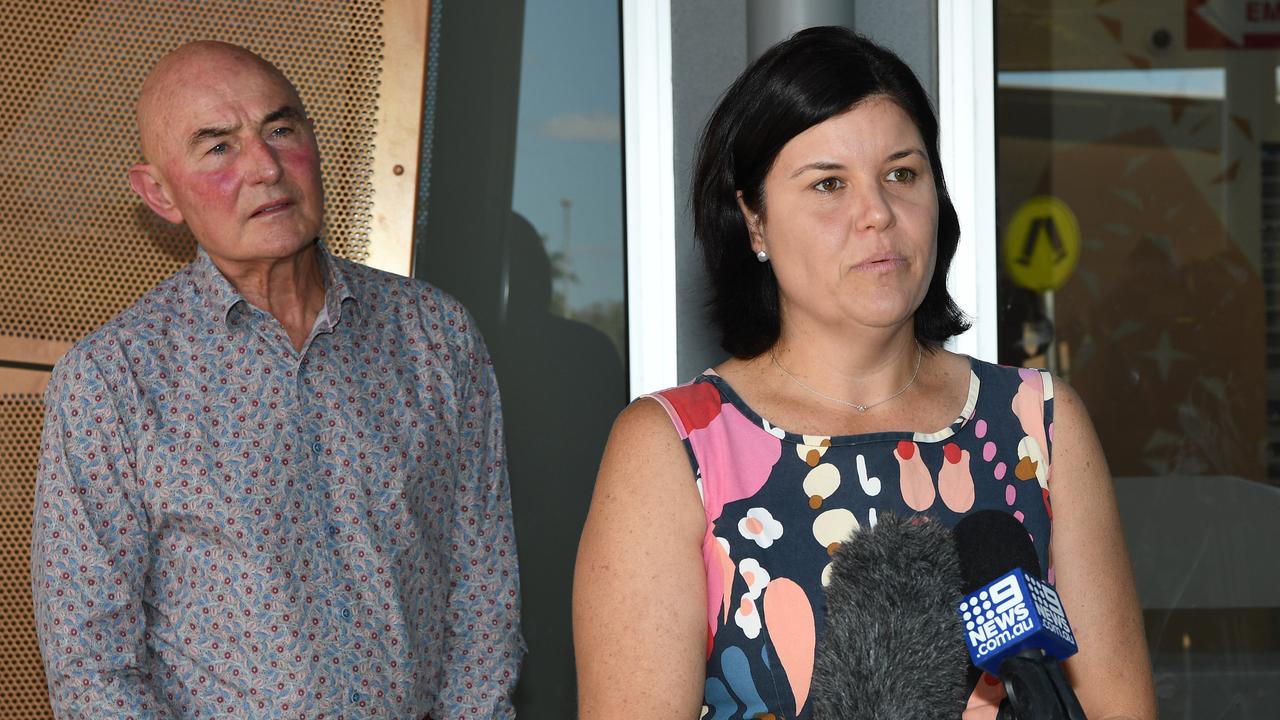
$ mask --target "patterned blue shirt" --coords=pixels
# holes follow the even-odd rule
[[[457,301],[433,287],[333,257],[321,249],[327,289],[324,310],[299,353],[275,318],[245,301],[204,254],[77,345],[58,364],[49,385],[33,527],[32,580],[36,622],[53,709],[59,718],[384,718],[395,720],[514,717],[510,700],[523,650],[518,621],[518,580],[497,386],[486,349],[467,312]]]

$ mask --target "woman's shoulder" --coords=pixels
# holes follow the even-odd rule
[[[665,507],[678,516],[670,522],[697,529],[702,526],[701,512],[682,509],[692,500],[692,507],[701,508],[697,495],[689,492],[695,487],[694,476],[685,445],[686,434],[677,426],[673,431],[673,423],[652,394],[636,399],[621,412],[615,421],[604,453],[594,495],[608,500],[593,500],[593,507],[600,502],[611,507],[643,508]]]
[[[1029,378],[1034,375],[1048,375],[1047,371],[1037,368],[1031,368],[1008,365],[997,362],[993,362],[966,355],[958,355],[972,366],[974,372],[984,377],[1008,379],[1015,382],[1022,378]]]
[[[685,440],[693,430],[706,424],[707,420],[719,412],[721,403],[719,391],[706,377],[714,372],[709,370],[687,383],[646,393],[634,399],[615,419],[609,442],[629,447],[640,445],[656,451],[670,445],[678,445]]]
[[[681,385],[649,393],[636,400],[624,415],[634,412],[638,415],[660,417],[656,411],[656,406],[663,409],[670,423],[675,425],[682,439],[695,429],[702,427],[721,412],[724,401],[721,389],[713,379],[716,375],[713,370],[707,370],[689,382]],[[631,410],[644,405],[648,410]]]
[[[1053,399],[1056,378],[1048,371],[1038,368],[1030,368],[998,364],[975,358],[968,358],[974,374],[979,378],[984,395],[1015,395],[1019,393],[1033,393],[1045,401]]]
[[[696,399],[718,393],[713,380],[719,376],[714,369],[709,368],[688,381],[682,384],[650,392],[640,396],[641,398],[648,397],[656,399],[660,397],[677,402]]]

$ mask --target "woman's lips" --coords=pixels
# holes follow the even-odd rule
[[[906,259],[898,256],[885,256],[866,260],[856,265],[851,269],[861,272],[880,272],[898,269],[906,266]]]

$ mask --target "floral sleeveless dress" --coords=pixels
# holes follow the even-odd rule
[[[815,649],[825,614],[824,580],[829,572],[832,546],[885,513],[903,516],[923,514],[952,527],[968,513],[992,509],[1007,511],[1026,525],[1042,565],[1053,582],[1048,556],[1051,520],[1049,489],[1053,383],[1047,372],[998,366],[972,359],[969,389],[963,412],[951,425],[935,433],[888,432],[847,436],[798,435],[775,426],[748,407],[723,378],[708,370],[690,383],[649,395],[664,406],[687,448],[705,510],[706,530],[702,548],[707,580],[707,658],[703,716],[705,720],[808,718]],[[993,718],[1003,691],[994,678],[983,674],[972,691],[964,719]]]

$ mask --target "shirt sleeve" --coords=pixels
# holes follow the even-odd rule
[[[452,572],[446,610],[449,625],[445,634],[444,675],[433,720],[454,720],[460,718],[515,718],[511,697],[525,649],[519,626],[519,582],[500,403],[496,379],[484,344],[475,335],[476,343],[456,359],[461,367],[458,396],[458,473],[455,491],[450,567]]]
[[[137,500],[136,455],[128,444],[124,419],[118,414],[111,387],[86,353],[74,349],[55,370],[45,396],[45,419],[38,470],[32,534],[31,574],[35,621],[53,711],[56,718],[152,720],[172,716],[147,679],[144,615],[142,593],[149,563],[146,520]]]

